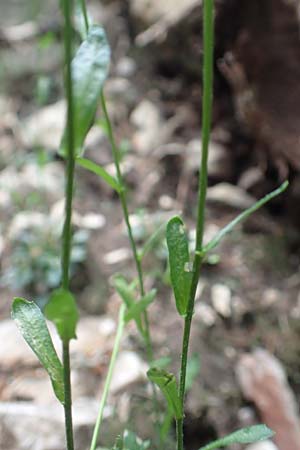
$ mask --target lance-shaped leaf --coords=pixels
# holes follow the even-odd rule
[[[268,439],[274,436],[274,432],[265,425],[261,424],[241,429],[209,444],[201,448],[200,450],[211,450],[216,449],[238,443],[239,444],[248,444],[263,440]]]
[[[281,186],[261,199],[252,206],[240,214],[232,221],[222,229],[220,231],[207,245],[203,247],[202,252],[200,252],[204,254],[213,249],[219,244],[222,239],[234,229],[234,227],[244,220],[264,205],[274,198],[279,195],[286,190],[289,184],[286,180]]]
[[[72,339],[76,339],[76,326],[79,318],[76,303],[74,298],[72,294],[68,291],[61,288],[56,290],[51,294],[50,299],[48,303],[45,308],[45,314],[48,319],[54,322],[60,337],[64,343],[68,342]]]
[[[135,283],[128,284],[124,277],[120,276],[122,275],[118,275],[113,278],[113,284],[116,290],[120,296],[126,306],[128,310],[135,307],[136,303]],[[138,329],[143,336],[144,332],[142,321],[140,316],[139,316],[135,318],[135,321]]]
[[[121,188],[117,180],[107,172],[104,168],[97,164],[85,158],[77,158],[76,162],[82,167],[97,175],[101,178],[113,189],[119,193],[121,190]]]
[[[64,404],[63,366],[57,355],[48,329],[43,315],[41,311],[35,303],[26,300],[22,298],[15,298],[12,307],[12,316],[27,343],[35,353],[40,362],[47,372],[50,378],[55,394],[59,401]]]
[[[147,373],[149,380],[158,386],[161,391],[166,399],[175,419],[183,419],[183,413],[181,404],[180,399],[178,395],[178,390],[176,378],[173,374],[166,371],[162,369],[156,368],[151,368]]]
[[[147,294],[129,307],[125,316],[125,322],[128,323],[129,321],[133,319],[136,321],[138,320],[141,321],[141,315],[154,300],[157,291],[154,289]]]
[[[180,217],[175,216],[168,222],[166,236],[169,253],[170,275],[175,297],[177,309],[180,315],[185,316],[187,308],[191,282],[192,277],[192,273],[190,269],[190,260],[189,255],[188,240],[183,221]]]
[[[87,37],[80,46],[72,62],[73,98],[74,120],[74,150],[75,156],[81,156],[83,153],[83,147],[85,139],[94,121],[97,108],[98,102],[104,82],[108,74],[110,61],[110,50],[105,31],[99,26],[94,25],[89,28]],[[67,130],[65,129],[61,145],[60,154],[66,158],[67,152]]]

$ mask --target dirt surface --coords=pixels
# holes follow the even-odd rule
[[[249,197],[258,198],[276,187],[284,179],[289,178],[291,183],[288,192],[257,213],[223,242],[203,266],[195,310],[191,348],[192,361],[200,361],[200,369],[195,371],[194,382],[187,396],[185,435],[187,450],[195,450],[217,436],[256,422],[260,419],[257,407],[243,396],[236,375],[236,366],[242,355],[260,347],[275,355],[282,364],[294,395],[300,397],[299,362],[300,305],[299,250],[300,87],[299,24],[296,13],[297,3],[280,0],[217,1],[214,117],[206,221],[206,239],[210,238],[248,204]],[[106,91],[118,141],[124,150],[123,168],[127,182],[134,232],[140,245],[159,226],[175,213],[183,212],[192,240],[195,224],[198,168],[201,148],[201,63],[202,47],[200,33],[201,8],[196,4],[174,23],[157,19],[151,24],[136,15],[131,2],[90,2],[91,11],[106,27],[112,47],[113,63]],[[54,208],[63,197],[63,189],[56,178],[57,190],[44,187],[46,194],[36,198],[31,193],[41,187],[41,181],[29,183],[32,172],[25,170],[31,162],[43,157],[47,163],[63,164],[52,147],[57,131],[45,142],[46,131],[37,112],[62,98],[59,45],[60,25],[54,4],[50,9],[53,21],[43,11],[36,14],[41,31],[32,30],[31,38],[18,40],[16,25],[29,20],[20,10],[8,12],[9,22],[2,26],[0,52],[13,63],[0,74],[6,91],[1,93],[0,143],[4,151],[1,156],[0,207],[1,222],[0,249],[2,271],[19,262],[10,255],[20,239],[13,240],[14,218],[22,211],[46,213],[54,218]],[[107,280],[117,271],[132,279],[135,273],[118,197],[94,176],[78,169],[75,208],[78,215],[85,218],[92,213],[95,227],[90,227],[85,256],[75,266],[72,282],[82,314],[110,314],[116,319],[119,301]],[[173,370],[179,370],[178,354],[181,343],[182,320],[178,318],[168,282],[165,244],[159,244],[144,261],[147,288],[157,287],[159,296],[149,311],[156,358],[169,356]],[[149,437],[154,430],[143,420],[141,410],[149,414],[149,393],[144,383],[129,391],[131,411],[127,422],[135,427],[142,437]],[[0,314],[3,320],[9,317],[10,298],[16,295],[45,297],[49,291],[34,281],[14,289],[2,280]],[[88,146],[87,156],[111,170],[110,147],[99,126]],[[129,327],[127,345],[146,357],[134,327]],[[41,106],[36,92],[42,75],[50,86],[48,96]],[[7,180],[24,176],[24,184],[8,187]],[[28,121],[31,117],[39,132],[34,138],[30,135]],[[51,35],[52,43],[42,45],[45,27]],[[157,22],[165,31],[156,38],[152,28]],[[16,171],[6,179],[3,174],[11,166]],[[125,400],[113,400],[120,411]],[[40,55],[49,51],[44,63]],[[147,31],[147,44],[141,44]],[[53,116],[60,117],[57,109]]]

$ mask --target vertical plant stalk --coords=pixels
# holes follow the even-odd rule
[[[90,450],[96,450],[97,442],[103,417],[104,409],[109,391],[111,383],[113,372],[115,365],[118,353],[119,353],[120,344],[124,328],[125,323],[124,319],[126,308],[123,303],[120,308],[117,331],[114,345],[107,374],[103,392],[99,408],[97,419],[94,430]]]
[[[116,144],[110,119],[107,108],[104,94],[102,89],[101,96],[101,104],[104,115],[108,133],[108,138],[111,145],[118,183],[121,187],[119,194],[119,196],[127,229],[129,239],[132,250],[138,276],[140,295],[142,298],[145,294],[144,283],[141,259],[142,259],[137,250],[137,247],[134,239],[130,221],[126,195],[126,189],[120,166],[120,157],[118,148]],[[143,334],[146,346],[147,358],[149,365],[154,359],[154,355],[151,341],[150,328],[147,310],[144,310],[143,317],[145,328],[145,333]],[[152,382],[153,404],[156,417],[155,423],[155,427],[157,430],[157,434],[159,441],[158,445],[160,449],[162,444],[159,429],[159,410],[156,389]]]
[[[81,4],[81,7],[83,15],[85,27],[87,34],[89,30],[89,23],[88,14],[86,6],[85,0],[80,0]]]
[[[203,0],[203,43],[204,49],[203,72],[203,88],[202,111],[202,149],[198,198],[198,206],[196,236],[196,242],[195,255],[193,265],[193,275],[184,326],[180,374],[179,395],[183,411],[184,409],[187,363],[190,335],[196,292],[199,279],[199,274],[202,262],[202,248],[205,218],[205,206],[207,186],[207,167],[211,127],[212,111],[213,89],[213,58],[214,36],[214,0]],[[177,450],[183,450],[183,419],[179,419],[176,424],[177,434]]]
[[[65,77],[65,86],[67,101],[67,145],[68,151],[66,167],[66,184],[65,219],[62,236],[62,256],[61,260],[62,270],[62,286],[65,290],[69,290],[69,278],[70,260],[72,240],[72,207],[74,184],[74,171],[75,167],[74,148],[74,119],[72,76],[71,62],[72,60],[72,20],[73,4],[72,0],[63,0],[64,26],[64,41],[65,63],[66,68]],[[65,396],[65,402],[64,406],[65,416],[65,422],[67,446],[67,450],[74,450],[73,426],[72,421],[72,396],[71,391],[70,368],[69,342],[63,342],[63,349],[64,382]]]
[[[141,297],[145,296],[143,274],[140,256],[139,256],[134,238],[130,221],[125,190],[125,185],[121,170],[119,161],[120,159],[119,151],[115,141],[111,123],[107,108],[103,90],[101,96],[101,104],[107,126],[108,136],[112,149],[113,157],[116,170],[118,183],[121,187],[119,195],[124,217],[133,254],[139,281],[139,288]],[[150,330],[147,311],[145,311],[143,315],[145,327],[145,342],[146,344],[148,361],[152,362],[154,358],[153,355],[153,351],[151,343]]]

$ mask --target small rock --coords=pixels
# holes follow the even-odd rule
[[[195,309],[195,318],[196,318],[201,322],[208,327],[210,327],[214,325],[217,319],[217,317],[215,311],[208,305],[204,303],[200,302],[196,304]]]
[[[119,354],[117,359],[111,384],[111,388],[110,393],[116,394],[127,389],[132,385],[146,378],[146,374],[147,366],[140,358],[136,353],[129,351],[124,351]]]
[[[23,139],[28,147],[39,146],[56,152],[59,147],[62,135],[65,125],[65,118],[66,108],[64,100],[43,108],[25,120],[23,128]]]
[[[103,262],[108,265],[114,265],[131,259],[132,255],[132,251],[127,247],[123,247],[116,250],[114,250],[106,254],[103,258]]]
[[[126,78],[129,78],[135,74],[137,67],[136,63],[133,58],[127,57],[123,57],[117,62],[115,70],[118,76]]]
[[[208,169],[208,175],[213,178],[217,178],[221,180],[227,179],[231,176],[232,170],[232,166],[229,152],[222,145],[212,141],[209,146]],[[201,149],[202,147],[201,140],[196,139],[189,142],[187,147],[186,158],[186,162],[187,170],[191,171],[198,171],[199,169],[201,154]]]
[[[265,350],[259,349],[250,354],[244,354],[237,365],[236,372],[239,383],[246,398],[254,403],[260,413],[263,422],[267,424],[275,433],[274,441],[280,450],[299,450],[300,446],[300,423],[297,404],[296,400],[288,384],[284,369],[281,364],[275,357]]]
[[[247,190],[248,190],[252,188],[257,184],[263,180],[264,176],[263,172],[257,167],[253,167],[245,171],[239,179],[238,184],[242,189]]]
[[[282,298],[282,293],[278,290],[274,288],[268,288],[266,289],[265,289],[262,295],[262,305],[266,307],[268,307],[272,306],[277,303],[278,304]]]
[[[222,317],[226,318],[230,317],[232,312],[231,309],[232,308],[231,301],[231,293],[230,288],[223,284],[217,284],[212,287],[211,292],[211,297],[213,306],[216,312],[218,312]]]
[[[104,216],[100,214],[92,213],[88,213],[90,214],[86,214],[83,216],[78,216],[76,224],[79,227],[91,230],[97,230],[103,228],[106,222],[106,220]]]
[[[242,189],[240,187],[229,184],[224,182],[208,188],[207,193],[207,201],[212,202],[219,203],[230,207],[243,210],[250,207],[254,204],[256,200]]]
[[[0,447],[6,450],[60,450],[65,447],[65,439],[63,410],[62,406],[57,403],[45,406],[37,405],[27,402],[17,402],[15,403],[0,403],[0,421],[1,443],[5,443],[5,447]],[[73,413],[74,436],[77,450],[86,450],[88,443],[89,443],[99,407],[98,402],[91,398],[76,401],[73,405],[74,415]],[[109,413],[106,408],[105,413],[106,418]]]
[[[137,130],[133,137],[133,145],[136,150],[144,155],[149,153],[155,149],[160,143],[159,140],[160,132],[162,124],[162,120],[160,112],[157,106],[153,103],[148,100],[143,100],[134,110],[131,115],[130,118],[131,123],[137,128]]]
[[[279,450],[277,446],[271,441],[270,440],[266,440],[262,442],[257,442],[248,446],[247,446],[245,450]],[[284,450],[283,448],[282,450]]]

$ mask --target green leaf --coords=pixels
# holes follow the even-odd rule
[[[59,401],[63,404],[64,400],[63,367],[58,357],[43,315],[41,311],[35,303],[26,300],[22,298],[15,298],[12,307],[12,317],[15,321],[25,340],[34,352],[42,365],[45,369],[50,377],[54,392]]]
[[[79,33],[82,39],[86,39],[87,37],[87,33],[85,19],[82,7],[82,1],[86,1],[84,0],[75,0],[75,4],[74,13],[75,11],[74,17],[75,27],[76,29]],[[89,24],[93,23],[92,17],[87,12],[88,16],[87,18]]]
[[[113,284],[116,290],[120,296],[126,306],[128,310],[135,307],[136,303],[137,305],[136,298],[135,287],[135,283],[128,284],[125,278],[121,275],[117,275],[113,277]],[[143,336],[144,334],[144,330],[141,317],[139,315],[135,320],[138,329]]]
[[[131,319],[137,320],[141,320],[141,313],[143,313],[152,302],[153,302],[157,292],[154,288],[147,294],[138,301],[131,305],[127,312],[125,316],[125,322],[128,323]]]
[[[135,304],[136,300],[135,290],[135,286],[131,284],[128,284],[128,283],[125,278],[121,275],[116,275],[115,277],[114,275],[112,282],[115,288],[118,293],[128,309],[130,309],[131,306]]]
[[[45,314],[48,319],[54,322],[60,337],[64,343],[68,342],[72,339],[76,339],[76,327],[79,317],[75,300],[72,294],[68,291],[61,288],[56,290],[51,294],[50,299],[48,303],[45,308]]]
[[[243,444],[248,444],[267,439],[273,437],[275,433],[264,424],[259,424],[261,425],[257,425],[241,429],[209,444],[205,446],[200,448],[200,450],[212,450],[217,448],[222,447],[228,446],[236,443]]]
[[[103,85],[108,74],[110,61],[110,50],[105,31],[97,25],[93,25],[89,29],[87,37],[80,46],[72,62],[73,96],[75,141],[74,145],[75,147],[74,152],[76,157],[82,156],[84,150],[83,148],[85,139],[94,121],[98,103]],[[67,129],[65,129],[59,153],[65,158],[67,155]]]
[[[217,233],[217,235],[205,246],[203,248],[201,253],[205,254],[216,247],[224,237],[234,229],[234,227],[244,220],[264,205],[274,198],[279,195],[287,189],[289,182],[285,181],[281,186],[258,201],[251,207],[246,210],[240,214],[232,221]]]
[[[168,403],[169,408],[172,410],[175,419],[183,419],[183,413],[181,404],[180,399],[178,395],[178,390],[177,383],[176,379],[174,375],[162,369],[156,368],[151,368],[147,373],[149,380],[154,383],[158,386],[165,397]]]
[[[80,166],[99,176],[101,178],[113,189],[119,193],[120,193],[121,189],[121,188],[117,180],[107,172],[104,168],[97,164],[85,158],[77,158],[76,161]]]
[[[185,316],[187,308],[189,296],[192,274],[189,266],[190,262],[188,244],[188,240],[183,222],[181,218],[177,216],[175,216],[168,222],[166,236],[169,253],[170,275],[175,297],[177,309],[180,315]]]

